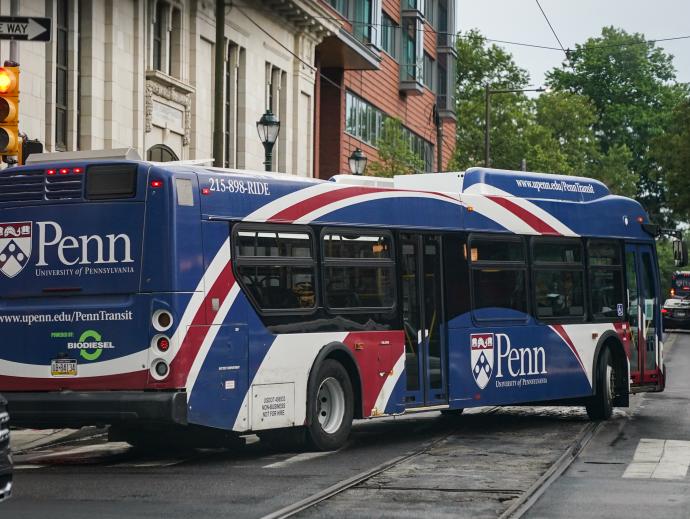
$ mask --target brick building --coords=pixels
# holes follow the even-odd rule
[[[378,158],[377,144],[385,117],[400,118],[411,146],[423,161],[425,171],[445,171],[454,149],[456,121],[454,96],[455,80],[455,0],[319,0],[342,26],[337,33],[324,39],[316,48],[316,64],[319,75],[316,96],[317,101],[316,176],[326,179],[338,172],[349,172],[348,157],[357,148],[361,148],[371,161]]]

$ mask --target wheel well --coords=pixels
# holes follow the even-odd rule
[[[628,383],[629,377],[627,356],[622,344],[618,338],[612,335],[605,339],[602,345],[600,353],[607,348],[610,352],[614,368],[619,376],[616,377],[617,385],[615,389],[618,399],[623,399],[620,403],[616,402],[615,405],[627,405],[627,397],[629,390]]]
[[[329,353],[326,358],[328,359],[332,359],[338,362],[344,367],[348,374],[351,382],[354,395],[354,418],[363,418],[362,407],[362,397],[361,382],[358,370],[351,356],[344,351],[337,349]]]

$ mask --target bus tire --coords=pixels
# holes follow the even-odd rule
[[[596,390],[595,394],[587,399],[586,406],[587,414],[591,420],[605,420],[611,417],[613,409],[613,402],[615,398],[616,378],[616,371],[613,362],[611,352],[608,348],[604,348],[601,352],[598,359],[595,376],[596,378]]]
[[[351,429],[354,411],[354,399],[352,385],[346,369],[338,362],[332,359],[327,359],[318,366],[314,383],[310,388],[307,403],[307,439],[309,444],[314,450],[323,451],[336,450],[344,445],[349,435]]]

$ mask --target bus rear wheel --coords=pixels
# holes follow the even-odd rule
[[[615,398],[616,378],[616,371],[613,362],[611,353],[609,349],[605,348],[599,356],[595,375],[596,377],[596,391],[594,395],[587,400],[586,405],[587,414],[591,420],[605,420],[611,417],[613,410],[613,402]]]
[[[339,449],[346,442],[351,429],[354,411],[354,401],[352,385],[348,373],[340,363],[331,359],[326,359],[319,367],[308,397],[307,414],[308,412],[307,439],[310,446],[315,450],[324,451]]]

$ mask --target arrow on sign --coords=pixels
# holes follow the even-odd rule
[[[47,31],[47,27],[36,22],[33,18],[29,18],[27,34],[28,36],[28,40],[34,40],[40,35]]]
[[[2,16],[0,19],[0,39],[4,39],[30,41],[49,41],[51,34],[51,18],[25,17],[12,17]]]

